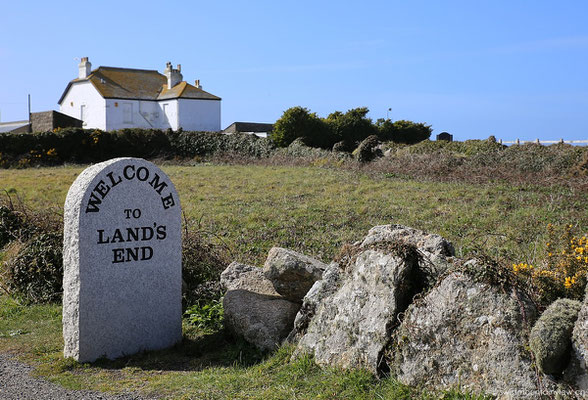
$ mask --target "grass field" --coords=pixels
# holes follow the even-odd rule
[[[196,166],[163,166],[179,191],[183,209],[193,229],[199,229],[210,240],[227,248],[234,260],[261,266],[271,246],[287,247],[329,262],[343,244],[361,239],[371,226],[392,223],[403,224],[441,235],[453,242],[458,256],[466,257],[481,253],[506,262],[542,263],[548,223],[558,226],[572,224],[577,231],[588,232],[588,194],[572,185],[546,186],[528,184],[488,183],[484,184],[423,182],[381,174],[372,174],[332,168],[281,166],[238,166],[204,164]],[[475,398],[453,392],[438,395],[407,388],[391,379],[376,380],[366,373],[319,369],[308,359],[290,361],[291,348],[286,346],[273,355],[265,356],[220,332],[205,334],[186,326],[184,343],[172,350],[135,356],[112,362],[81,365],[62,358],[60,307],[55,305],[23,306],[5,296],[0,299],[0,351],[10,351],[35,364],[39,373],[68,387],[120,391],[130,389],[177,398],[256,398],[260,399],[353,398]],[[21,200],[32,209],[49,209],[61,214],[67,190],[83,166],[15,170],[0,170],[0,189],[14,201]]]
[[[291,248],[326,261],[330,260],[342,244],[360,240],[371,226],[393,223],[402,224],[442,235],[453,242],[458,256],[467,256],[478,250],[492,256],[527,262],[539,262],[548,222],[555,225],[573,224],[581,231],[588,231],[588,193],[571,187],[520,185],[423,182],[314,167],[236,166],[201,165],[193,167],[179,166],[162,167],[177,187],[185,215],[198,221],[200,229],[228,246],[237,261],[261,264],[272,245]],[[56,167],[18,170],[0,170],[0,190],[6,190],[32,208],[49,208],[61,214],[67,190],[83,167]]]

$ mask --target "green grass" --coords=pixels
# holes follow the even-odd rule
[[[184,212],[209,239],[228,248],[234,260],[261,266],[271,246],[287,247],[329,262],[343,244],[360,240],[371,226],[390,223],[403,224],[441,235],[452,241],[459,256],[468,256],[480,252],[510,262],[541,263],[548,225],[574,224],[578,231],[588,232],[587,193],[571,185],[553,186],[526,185],[423,182],[399,178],[394,175],[371,175],[332,168],[268,166],[222,166],[205,164],[196,166],[163,166],[177,187]],[[354,399],[397,398],[476,398],[456,391],[439,394],[426,393],[401,385],[393,379],[376,380],[365,372],[318,368],[310,359],[290,360],[292,348],[287,346],[270,356],[261,355],[245,343],[234,340],[221,331],[207,334],[185,325],[183,343],[170,350],[137,355],[114,361],[103,361],[90,365],[82,365],[62,358],[61,317],[59,306],[21,306],[9,298],[0,297],[0,351],[15,353],[27,361],[36,363],[39,374],[70,388],[90,388],[115,392],[134,390],[180,399],[203,398],[289,399],[293,398]],[[0,170],[0,191],[7,191],[13,202],[19,199],[32,209],[49,209],[61,214],[67,190],[83,166],[60,167],[19,170]]]
[[[232,166],[201,165],[193,167],[175,166],[164,167],[179,191],[183,209],[187,216],[200,222],[200,228],[214,240],[227,246],[236,261],[260,265],[272,246],[287,247],[327,261],[333,257],[342,244],[361,239],[373,225],[399,223],[442,235],[454,243],[458,256],[467,256],[481,251],[491,256],[534,263],[541,261],[548,222],[557,225],[572,223],[581,231],[588,231],[587,193],[572,187],[512,186],[505,184],[482,184],[421,182],[322,168],[302,167]],[[50,208],[60,214],[67,190],[83,167],[58,167],[23,170],[0,170],[1,189],[12,191],[12,199],[17,195],[33,208]]]
[[[61,350],[61,308],[54,305],[43,305],[25,306],[6,296],[0,296],[0,351],[22,355],[27,361],[32,361],[45,354]]]

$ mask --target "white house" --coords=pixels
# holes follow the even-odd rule
[[[83,121],[85,128],[95,128],[107,131],[128,128],[165,129],[199,131],[220,131],[221,98],[202,90],[198,79],[193,86],[182,80],[181,65],[174,68],[169,61],[163,75],[155,70],[148,70],[108,67],[101,66],[91,71],[91,64],[85,56],[79,64],[79,76],[68,84],[58,103],[61,112]]]

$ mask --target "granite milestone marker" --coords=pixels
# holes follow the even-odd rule
[[[65,203],[64,226],[64,261],[63,332],[65,344],[64,355],[82,362],[91,362],[101,357],[114,358],[142,351],[168,347],[181,340],[181,217],[179,197],[170,179],[155,165],[142,159],[130,158],[118,158],[89,167],[80,174],[70,188]]]

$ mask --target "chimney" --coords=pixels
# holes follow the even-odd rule
[[[199,89],[202,89],[202,87],[200,83],[200,80],[198,79],[196,80],[195,81],[195,87]]]
[[[166,68],[164,72],[164,73],[167,78],[167,83],[168,89],[172,89],[176,84],[180,83],[183,79],[181,72],[180,74],[181,69],[181,65],[179,63],[176,69],[173,68],[171,62],[167,62],[166,64]]]
[[[79,64],[79,79],[84,79],[88,77],[90,75],[91,71],[91,64],[88,59],[88,57],[82,57]]]

